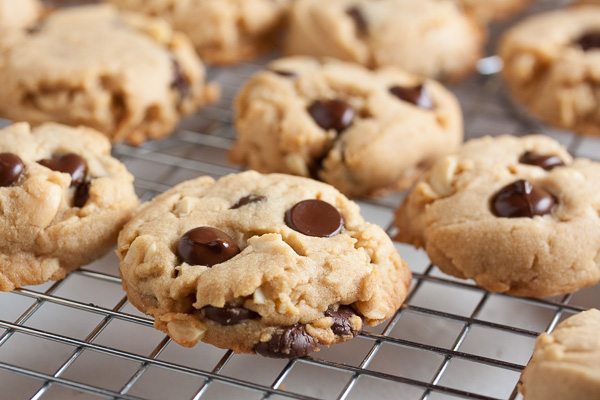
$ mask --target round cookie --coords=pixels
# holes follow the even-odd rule
[[[298,0],[293,3],[290,19],[290,31],[286,45],[286,52],[291,55],[326,56],[359,63],[374,68],[393,65],[401,67],[412,73],[424,76],[448,80],[458,80],[473,70],[481,54],[485,34],[481,26],[463,12],[454,0],[330,0],[325,2],[318,0]]]
[[[519,389],[523,395],[525,400],[597,400],[600,395],[600,311],[595,308],[575,315],[560,323],[551,334],[542,333],[537,339],[532,358],[522,374]]]
[[[504,34],[499,49],[499,54],[504,61],[503,77],[515,98],[525,105],[532,114],[553,125],[586,134],[600,134],[600,97],[598,93],[600,82],[600,7],[591,5],[577,7],[536,15],[523,21]]]
[[[398,254],[386,233],[379,227],[364,221],[357,206],[329,185],[308,179],[279,174],[264,175],[251,171],[224,177],[216,181],[209,177],[201,177],[178,185],[145,204],[120,233],[117,253],[121,261],[121,276],[130,301],[139,309],[155,318],[155,327],[165,332],[177,343],[191,347],[200,340],[239,353],[258,353],[267,357],[284,358],[303,356],[317,349],[317,345],[328,345],[351,339],[366,325],[375,325],[392,316],[405,299],[411,279],[411,272]]]
[[[454,0],[459,4],[463,6],[466,11],[474,16],[484,23],[502,19],[509,17],[520,12],[532,3],[532,0],[461,0]]]
[[[39,0],[0,0],[0,29],[15,29],[13,28],[22,29],[28,27],[35,23],[36,20],[42,11],[42,6]]]
[[[65,278],[67,273],[102,256],[115,244],[118,232],[129,218],[139,203],[132,184],[133,178],[121,163],[110,155],[110,142],[101,134],[88,128],[74,128],[51,123],[44,124],[32,130],[27,123],[19,123],[0,130],[0,230],[3,234],[0,244],[0,291],[9,291],[19,287]]]
[[[521,138],[505,136],[472,140],[463,146],[458,155],[443,158],[419,181],[396,213],[397,239],[425,249],[433,263],[446,273],[462,278],[474,279],[478,285],[492,292],[501,292],[521,296],[548,296],[571,292],[596,283],[600,280],[600,269],[598,265],[600,242],[600,163],[584,159],[573,160],[559,144],[550,138],[534,135]]]
[[[245,165],[262,172],[278,172],[315,177],[335,186],[349,196],[376,195],[391,189],[406,188],[428,167],[438,158],[458,149],[463,137],[462,113],[456,98],[436,81],[419,78],[393,66],[372,71],[358,65],[330,59],[322,60],[305,57],[292,57],[277,60],[249,79],[238,94],[235,103],[235,121],[238,137],[230,152],[231,161]]]
[[[281,32],[291,0],[194,0],[190,1],[172,0],[109,0],[123,10],[136,11],[159,16],[167,20],[176,29],[186,33],[194,44],[198,53],[204,62],[217,64],[229,64],[252,58],[261,53],[272,48]]]
[[[80,125],[90,126],[104,133],[114,142],[127,141],[137,145],[148,138],[156,139],[169,134],[181,116],[194,111],[199,106],[218,97],[218,88],[204,83],[205,72],[189,41],[181,34],[172,32],[165,22],[132,14],[120,14],[110,5],[93,5],[60,9],[50,14],[28,32],[4,39],[0,56],[0,115],[11,120],[23,120],[36,124],[53,121],[75,126]]]

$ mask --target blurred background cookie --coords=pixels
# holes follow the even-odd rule
[[[474,15],[481,21],[485,23],[502,19],[507,18],[522,11],[534,1],[532,0],[455,0],[456,2],[464,7],[465,11]]]
[[[42,12],[42,3],[38,0],[0,0],[0,29],[9,28],[26,28],[33,25]]]

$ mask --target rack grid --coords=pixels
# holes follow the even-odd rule
[[[539,299],[528,299],[488,293],[471,283],[447,276],[430,264],[424,252],[405,245],[395,244],[415,274],[406,304],[389,320],[375,328],[368,328],[353,340],[296,360],[275,360],[249,355],[238,355],[202,343],[192,349],[181,348],[151,326],[153,321],[128,304],[118,273],[118,258],[113,254],[70,274],[63,280],[0,294],[0,398],[5,399],[320,399],[407,399],[438,400],[449,399],[512,400],[521,398],[516,389],[520,373],[528,361],[538,333],[551,331],[562,319],[591,307],[600,307],[600,284],[568,295]],[[209,78],[220,83],[224,92],[220,102],[185,120],[171,137],[136,147],[117,145],[112,152],[135,174],[137,194],[145,201],[181,181],[203,175],[218,177],[241,169],[228,163],[225,156],[235,136],[232,124],[231,102],[240,85],[264,64],[265,60],[209,70]],[[508,99],[497,76],[479,74],[451,89],[460,98],[465,114],[466,138],[507,133],[518,135],[537,132],[552,136],[565,145],[573,155],[600,160],[600,140],[552,129],[530,119]],[[393,235],[393,212],[406,193],[396,193],[381,199],[364,199],[359,201],[363,215]],[[531,12],[557,7],[557,1],[539,0]],[[491,33],[493,38],[504,28],[498,24]],[[494,65],[495,59],[487,58],[482,65]]]

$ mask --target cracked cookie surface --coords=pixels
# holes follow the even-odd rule
[[[205,72],[191,45],[186,37],[171,30],[166,22],[126,13],[120,14],[111,5],[89,5],[56,10],[51,13],[28,32],[17,33],[3,38],[0,59],[0,115],[11,120],[21,120],[36,124],[52,121],[74,126],[83,125],[99,130],[115,142],[128,141],[134,144],[168,135],[181,116],[195,111],[197,107],[218,98],[218,90],[214,85],[204,83]]]
[[[462,114],[456,98],[437,81],[419,78],[396,67],[388,67],[373,71],[357,65],[331,59],[323,60],[307,57],[290,57],[275,61],[249,79],[237,95],[235,103],[235,120],[237,139],[229,154],[231,161],[246,165],[261,172],[278,172],[314,177],[333,185],[348,196],[376,195],[392,189],[409,187],[418,176],[438,158],[457,149],[463,138]]]
[[[467,142],[457,155],[443,158],[418,182],[396,213],[397,239],[425,249],[433,263],[446,273],[462,278],[474,279],[478,285],[492,292],[503,292],[521,296],[548,296],[571,292],[597,283],[600,279],[600,164],[586,159],[573,159],[558,143],[547,137],[534,135],[520,138],[510,136],[488,137]]]
[[[570,399],[585,400],[597,400],[600,392],[600,311],[596,309],[591,309],[570,317],[559,324],[551,334],[542,333],[537,339],[532,358],[521,375],[521,382],[519,389],[523,395],[525,400],[545,400],[549,399],[564,400]]]
[[[303,178],[277,174],[264,175],[250,171],[224,177],[215,182],[211,177],[203,177],[180,184],[145,204],[120,233],[117,253],[121,261],[121,276],[130,301],[139,309],[155,318],[155,327],[169,334],[174,341],[185,346],[194,346],[199,340],[240,353],[257,353],[270,357],[288,358],[306,355],[321,345],[329,345],[351,339],[366,325],[375,325],[392,316],[405,299],[411,278],[411,272],[398,254],[386,233],[378,226],[365,222],[359,213],[358,206],[329,185]]]
[[[0,130],[0,229],[3,233],[3,239],[0,243],[0,290],[9,291],[17,287],[62,279],[69,272],[102,256],[115,244],[118,232],[129,218],[139,203],[133,187],[133,178],[121,163],[110,155],[110,144],[102,134],[87,128],[73,128],[48,122],[30,131],[29,124],[19,123]]]
[[[291,0],[194,0],[190,1],[172,0],[110,0],[121,9],[159,16],[169,22],[173,27],[189,36],[202,60],[212,64],[229,64],[252,58],[263,52],[273,48],[281,32],[282,25],[285,21]]]
[[[394,65],[401,67],[414,74],[446,80],[458,80],[473,70],[481,54],[485,33],[475,19],[465,14],[454,0],[330,0],[325,2],[317,0],[296,0],[291,8],[289,33],[285,46],[286,54],[332,57],[365,65],[371,68]]]
[[[501,40],[498,54],[505,60],[502,75],[512,94],[535,116],[550,124],[585,134],[600,135],[600,6],[582,6],[536,15],[521,22],[505,33]]]

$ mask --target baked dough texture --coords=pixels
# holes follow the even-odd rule
[[[235,98],[235,124],[238,136],[229,154],[230,160],[262,172],[277,172],[314,177],[333,185],[348,196],[378,195],[393,189],[408,188],[420,174],[437,159],[456,150],[463,140],[463,122],[460,107],[455,96],[436,81],[417,77],[397,67],[387,67],[372,71],[358,65],[331,59],[317,59],[309,57],[292,57],[276,60],[248,80]],[[346,108],[343,113],[337,112],[345,123],[342,129],[320,124],[310,110],[318,101],[339,101]],[[429,105],[400,98],[393,93],[393,88],[422,88],[421,95]],[[345,118],[348,112],[352,118]]]
[[[0,187],[0,229],[3,233],[0,243],[0,291],[8,291],[20,287],[64,278],[67,273],[100,257],[115,245],[118,232],[129,218],[139,203],[133,187],[133,178],[121,163],[110,155],[110,143],[103,135],[88,128],[74,128],[51,123],[44,124],[32,130],[27,123],[19,123],[0,130],[0,153],[11,153],[18,156],[24,165],[24,171],[12,185]],[[49,159],[70,153],[82,157],[87,166],[85,176],[76,186],[70,173],[61,172],[40,164],[40,160]],[[75,205],[83,191],[87,197],[79,206]],[[5,176],[5,163],[0,163],[1,176]]]
[[[91,5],[60,9],[51,13],[28,32],[16,32],[0,40],[0,85],[4,88],[0,93],[0,115],[11,120],[21,120],[36,124],[52,121],[74,126],[85,125],[103,132],[114,142],[128,141],[134,144],[168,135],[181,116],[192,112],[205,103],[213,101],[218,97],[218,88],[211,84],[205,85],[205,71],[188,39],[181,34],[172,31],[166,22],[133,14],[120,14],[111,5]]]
[[[532,3],[533,0],[454,0],[459,4],[464,7],[465,11],[476,16],[481,21],[485,23],[502,19],[509,17],[523,11],[528,6]]]
[[[401,67],[414,74],[450,81],[460,79],[473,70],[482,53],[485,32],[477,21],[464,13],[454,0],[335,0],[298,0],[293,3],[290,19],[290,30],[286,44],[287,55],[328,56],[365,65],[371,68],[393,65]]]
[[[532,359],[521,375],[522,383],[519,388],[525,400],[597,400],[600,396],[600,311],[595,308],[575,315],[560,323],[551,334],[542,333],[537,339]]]
[[[42,11],[42,6],[40,0],[0,0],[0,29],[21,29],[26,28],[34,24],[37,19],[40,15]]]
[[[504,34],[499,47],[499,54],[504,61],[503,77],[513,96],[520,102],[535,116],[552,125],[585,134],[600,135],[600,49],[596,48],[586,50],[577,42],[585,35],[591,33],[600,33],[600,6],[587,5],[532,16],[516,25]]]
[[[139,309],[155,318],[155,327],[165,332],[177,343],[191,347],[200,340],[239,353],[254,353],[259,346],[271,345],[282,331],[301,330],[306,344],[299,353],[294,339],[292,345],[266,355],[273,357],[294,357],[316,350],[316,345],[328,345],[350,339],[365,325],[375,325],[392,316],[405,299],[411,279],[410,271],[395,249],[389,237],[379,226],[365,222],[360,215],[358,206],[329,185],[308,179],[280,174],[263,175],[253,171],[223,177],[215,182],[211,177],[203,177],[181,183],[142,206],[134,217],[120,233],[117,253],[121,261],[121,275],[129,300]],[[179,258],[183,234],[199,227],[216,228],[229,237],[228,242],[240,248],[238,254],[212,266],[192,265]],[[341,230],[328,237],[314,237],[291,228],[286,221],[286,213],[300,201],[316,199],[340,215],[344,222]],[[237,320],[235,325],[206,315],[207,308],[218,313],[230,306],[255,317]],[[334,327],[334,319],[324,314],[344,307],[347,313],[344,319],[347,328],[344,333]],[[320,223],[319,218],[314,218],[311,223]]]
[[[189,36],[202,60],[212,64],[229,64],[253,58],[263,52],[272,48],[279,41],[291,1],[286,0],[123,0],[109,0],[123,10],[135,11],[164,18],[176,29],[183,32]]]
[[[571,292],[597,283],[600,279],[600,164],[586,159],[573,159],[557,142],[544,136],[533,135],[520,138],[510,136],[488,137],[468,141],[457,154],[440,159],[418,182],[396,213],[397,240],[425,248],[432,262],[445,272],[458,277],[474,279],[478,285],[492,292],[508,293],[519,296],[548,296]],[[556,199],[555,207],[549,212],[531,217],[498,217],[492,210],[495,196],[504,188],[520,180],[526,180]],[[519,161],[528,152],[543,156],[557,156],[565,165],[548,170]]]

